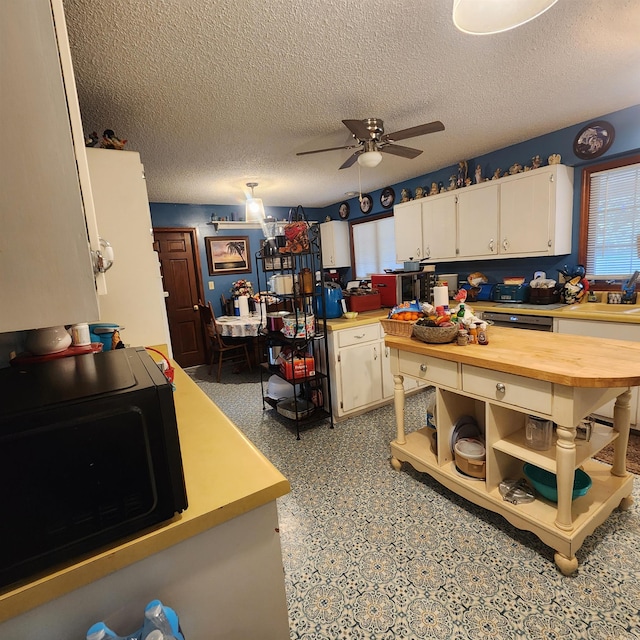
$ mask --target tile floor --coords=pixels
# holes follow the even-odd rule
[[[203,366],[187,370],[197,383],[291,481],[292,493],[278,500],[280,526],[290,622],[290,638],[303,640],[414,639],[498,640],[516,638],[569,640],[640,639],[640,481],[634,489],[635,502],[627,512],[617,511],[587,539],[577,554],[580,565],[575,575],[566,578],[555,568],[552,551],[531,534],[516,529],[500,517],[473,505],[406,465],[398,473],[389,466],[389,443],[394,435],[392,406],[385,407],[337,425],[332,431],[323,423],[303,432],[298,442],[294,431],[273,418],[272,410],[263,411],[257,374],[225,375],[221,384],[212,383]],[[423,425],[428,395],[423,393],[407,400],[407,424]]]

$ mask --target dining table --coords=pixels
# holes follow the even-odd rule
[[[240,338],[256,337],[260,334],[260,329],[263,324],[263,319],[260,313],[254,313],[247,316],[220,316],[215,318],[216,325],[220,333],[223,337]]]

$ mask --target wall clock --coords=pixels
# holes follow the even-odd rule
[[[350,211],[350,207],[348,203],[346,202],[342,202],[339,207],[339,215],[341,219],[347,219],[349,215]]]
[[[394,190],[390,187],[386,187],[381,193],[380,200],[381,205],[386,209],[390,208],[393,206],[395,199],[395,194]]]
[[[363,214],[369,214],[372,210],[373,206],[373,202],[372,197],[368,194],[362,194],[360,198],[360,209]]]
[[[587,160],[597,158],[606,152],[614,141],[615,135],[614,127],[609,123],[605,121],[595,121],[584,127],[580,130],[575,139],[573,145],[574,154],[579,158]]]

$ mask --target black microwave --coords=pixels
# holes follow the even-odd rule
[[[172,386],[143,347],[137,347],[54,359],[36,364],[0,369],[0,503],[4,512],[0,522],[0,586],[8,585],[169,519],[188,508]]]

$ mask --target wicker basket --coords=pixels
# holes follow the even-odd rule
[[[414,322],[389,319],[381,319],[380,321],[386,334],[391,335],[405,337],[411,337],[414,324]]]
[[[456,338],[459,327],[456,325],[448,327],[434,327],[418,325],[413,325],[413,336],[422,341],[427,343],[442,344],[451,342]]]

